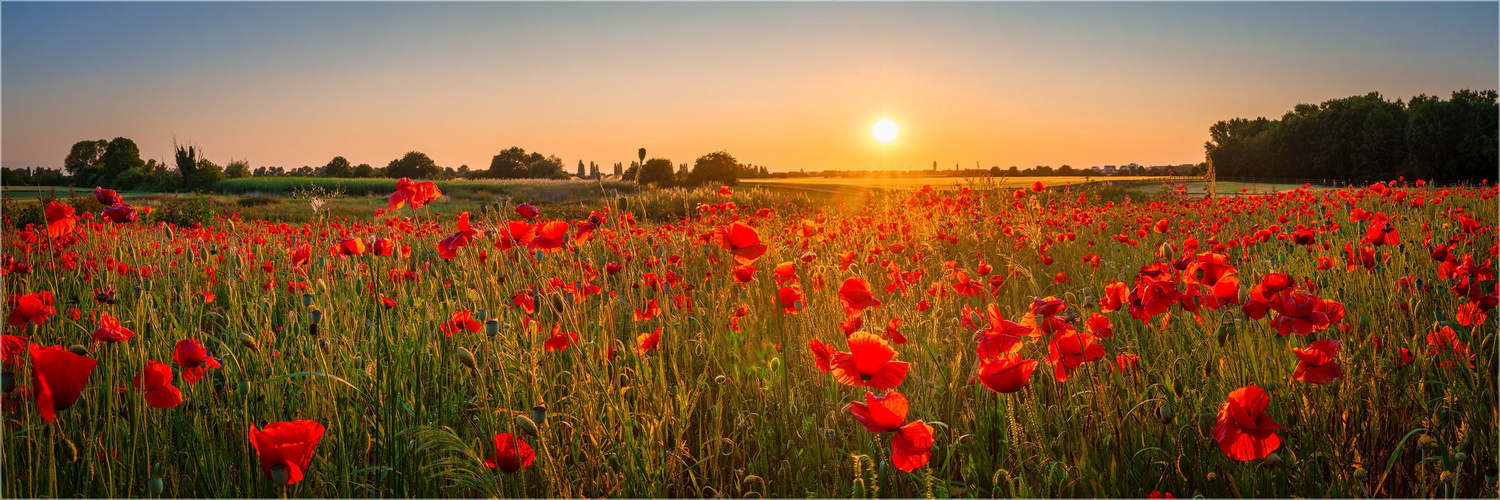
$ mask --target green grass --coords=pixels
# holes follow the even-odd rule
[[[373,217],[383,195],[338,197],[333,212],[286,231],[243,210],[238,223],[220,219],[206,232],[142,225],[87,227],[81,243],[68,248],[79,262],[111,260],[153,269],[151,278],[47,263],[64,257],[5,230],[5,253],[31,264],[35,272],[0,279],[3,295],[52,290],[59,313],[28,334],[39,345],[86,345],[99,362],[78,404],[44,424],[29,401],[5,403],[0,495],[8,497],[148,497],[147,480],[162,478],[165,496],[224,497],[675,496],[814,497],[1139,497],[1158,489],[1182,497],[1495,497],[1485,476],[1496,461],[1496,323],[1455,328],[1476,354],[1473,371],[1430,353],[1424,337],[1434,321],[1450,322],[1460,302],[1421,245],[1425,223],[1440,242],[1462,232],[1443,215],[1456,206],[1479,218],[1483,231],[1454,250],[1484,260],[1494,242],[1494,202],[1470,188],[1420,208],[1363,197],[1354,206],[1390,214],[1405,243],[1374,271],[1344,269],[1341,248],[1366,234],[1332,192],[1299,193],[1296,203],[1269,204],[1265,197],[1166,197],[1126,204],[1074,206],[1073,196],[1030,195],[1018,202],[1005,191],[916,198],[911,191],[865,191],[860,196],[741,187],[726,199],[709,190],[664,190],[545,202],[543,218],[581,219],[594,210],[610,218],[590,239],[558,252],[499,251],[488,231],[515,217],[509,206],[479,212],[480,200],[448,200],[390,219]],[[1079,320],[1099,311],[1103,286],[1116,279],[1132,281],[1142,265],[1179,258],[1184,237],[1238,239],[1274,224],[1324,226],[1330,250],[1277,240],[1224,250],[1247,288],[1273,270],[1309,280],[1348,309],[1347,323],[1306,337],[1283,337],[1232,307],[1194,315],[1172,305],[1170,317],[1141,322],[1122,311],[1106,313],[1116,327],[1105,358],[1084,364],[1066,383],[1054,380],[1046,340],[1027,342],[1020,355],[1042,362],[1023,391],[1001,395],[969,382],[977,367],[973,331],[958,323],[960,310],[996,304],[1007,319],[1019,321],[1036,297],[1061,296]],[[889,459],[891,435],[874,435],[856,423],[844,406],[866,394],[817,370],[807,345],[814,338],[845,351],[839,284],[856,275],[870,281],[883,305],[864,312],[864,330],[879,332],[896,316],[909,343],[895,347],[911,370],[898,388],[911,402],[910,420],[925,420],[936,429],[931,462],[911,473],[896,470]],[[1228,459],[1210,435],[1228,392],[1251,383],[1268,389],[1271,417],[1283,426],[1277,463]],[[328,429],[302,482],[282,489],[263,477],[245,431],[254,423],[294,419],[324,420]],[[129,379],[149,359],[170,363],[175,341],[201,338],[225,364],[208,381],[182,386],[185,404],[166,410],[147,407]],[[741,285],[732,280],[733,257],[708,234],[733,220],[752,220],[769,251],[757,261],[756,281]],[[1298,361],[1290,350],[1317,338],[1339,339],[1343,378],[1325,387],[1290,380]],[[980,260],[1012,275],[994,297],[929,296],[931,283],[948,290],[950,267],[974,274]],[[505,476],[483,466],[494,433],[515,433],[537,450],[534,466]],[[412,249],[409,256],[340,258],[326,253],[344,235],[393,238]],[[451,216],[467,208],[481,235],[452,261],[439,258],[433,245],[456,230]],[[772,268],[791,261],[806,295],[800,313],[781,315]],[[108,311],[140,335],[120,345],[88,345],[94,310]],[[438,325],[461,310],[484,311],[500,329],[443,336]],[[537,293],[539,332],[524,331],[511,295],[530,288]],[[555,323],[581,340],[566,352],[545,352],[543,342]],[[598,284],[605,293],[582,297],[551,289],[550,278]],[[290,271],[288,252],[306,241],[314,250],[305,276]],[[885,291],[891,267],[920,274],[905,293]],[[641,356],[632,349],[638,334],[662,329],[661,349]],[[1127,352],[1141,356],[1138,372],[1119,374],[1113,356]],[[1143,222],[1171,220],[1170,233],[1134,235]],[[1394,283],[1408,274],[1432,286],[1432,292],[1407,291]],[[682,279],[661,292],[641,283],[647,274]],[[633,312],[658,299],[663,315],[636,322]],[[95,304],[95,289],[115,288],[119,304]],[[1391,361],[1402,346],[1418,359],[1399,370]],[[415,271],[417,282],[388,282],[391,269]],[[523,419],[537,403],[549,408],[544,422]],[[28,361],[13,370],[19,385],[30,385]],[[736,332],[726,326],[741,305],[749,310]],[[299,200],[263,209],[311,212]],[[837,254],[856,251],[857,263],[843,271]],[[1129,247],[1110,238],[1125,230],[1141,243]],[[677,294],[693,300],[691,311],[670,306]],[[477,370],[460,363],[459,348],[473,353]],[[394,310],[379,306],[376,292],[397,300]],[[1334,269],[1316,270],[1318,256],[1335,259]],[[306,283],[309,296],[285,290],[291,282]],[[1037,243],[1045,241],[1052,264],[1043,264]],[[1428,449],[1415,444],[1424,432],[1437,441]],[[310,325],[314,309],[323,314],[316,335]],[[258,340],[258,350],[240,343],[242,333]],[[625,264],[619,275],[604,272],[607,263]],[[1090,253],[1101,257],[1098,269],[1082,261]],[[871,252],[901,242],[906,251]]]

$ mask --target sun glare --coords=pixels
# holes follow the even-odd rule
[[[888,143],[894,140],[898,134],[898,127],[896,123],[889,119],[881,119],[873,125],[871,131],[874,138],[879,142],[884,143]]]

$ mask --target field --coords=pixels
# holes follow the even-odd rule
[[[339,210],[313,213],[305,200],[282,200],[275,214],[302,214],[289,224],[221,213],[200,226],[103,221],[98,210],[66,214],[61,205],[29,228],[5,213],[1,291],[7,298],[0,495],[7,497],[579,497],[1143,497],[1157,492],[1186,497],[1496,497],[1497,471],[1496,188],[1389,185],[1206,197],[1145,186],[1126,202],[1117,185],[1060,186],[1028,178],[999,190],[932,184],[935,189],[845,190],[802,179],[811,191],[755,183],[728,189],[634,191],[588,183],[561,195],[551,187],[437,185],[446,195],[421,208],[387,206],[391,199],[424,201],[435,193],[383,184],[339,199]],[[174,197],[126,192],[122,203],[164,204]],[[258,188],[214,196],[228,207]]]

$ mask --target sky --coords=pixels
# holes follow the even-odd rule
[[[1279,117],[1297,105],[1377,92],[1390,99],[1500,87],[1500,3],[1453,3],[6,3],[0,4],[0,166],[59,168],[75,141],[127,137],[137,142],[144,158],[170,159],[173,143],[198,145],[217,164],[245,158],[253,166],[320,166],[337,156],[379,167],[409,151],[422,151],[444,167],[488,168],[491,157],[512,145],[561,158],[571,173],[579,160],[607,166],[634,160],[638,148],[680,164],[719,150],[774,171],[945,168],[1201,163],[1211,124],[1235,117]],[[888,144],[874,140],[870,127],[883,117],[898,123],[899,136]]]

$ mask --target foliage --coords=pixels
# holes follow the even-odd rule
[[[494,156],[484,177],[500,179],[513,179],[526,178],[530,176],[530,165],[546,159],[542,154],[534,152],[528,153],[521,147],[511,147]]]
[[[346,158],[342,156],[336,156],[325,165],[322,170],[321,176],[328,177],[353,177],[354,169]]]
[[[218,214],[216,205],[211,198],[198,194],[188,196],[176,196],[165,201],[160,207],[153,210],[151,214],[141,218],[141,222],[148,224],[162,222],[184,227],[194,227],[211,224]]]
[[[675,175],[673,165],[670,159],[658,158],[653,158],[648,160],[639,170],[635,179],[638,184],[645,185],[649,185],[654,184],[660,187],[668,187],[675,184]]]
[[[731,155],[724,151],[719,151],[700,156],[695,162],[692,170],[686,181],[688,186],[702,186],[707,184],[736,186],[740,166],[738,161]]]
[[[1386,101],[1378,92],[1327,101],[1320,105],[1300,104],[1278,120],[1237,118],[1213,124],[1205,149],[1218,175],[1236,177],[1285,177],[1360,180],[1398,176],[1444,182],[1496,179],[1496,143],[1500,136],[1496,91],[1455,91],[1449,101],[1420,94],[1408,103]]]
[[[442,171],[432,159],[423,153],[415,151],[410,151],[401,158],[392,160],[386,167],[386,177],[397,179],[405,177],[415,179],[429,179],[437,177]]]
[[[251,173],[248,161],[242,159],[231,161],[224,169],[224,177],[230,179],[251,177]]]

